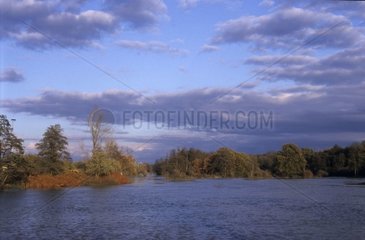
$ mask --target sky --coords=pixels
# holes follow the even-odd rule
[[[86,157],[92,146],[87,121],[93,113],[104,113],[105,124],[112,128],[112,135],[121,146],[142,162],[152,162],[166,155],[172,148],[191,147],[212,151],[224,146],[247,153],[258,153],[277,150],[285,143],[293,143],[318,150],[338,144],[343,146],[365,139],[365,69],[362,65],[365,61],[365,3],[358,1],[315,1],[265,0],[261,1],[217,0],[131,0],[77,1],[0,0],[0,111],[10,119],[17,119],[13,123],[16,134],[23,139],[26,151],[32,153],[47,127],[54,124],[60,124],[69,140],[69,150],[75,160]],[[176,120],[185,114],[192,114],[197,117],[190,122]],[[197,116],[200,111],[203,121]]]

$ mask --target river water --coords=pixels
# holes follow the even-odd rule
[[[356,180],[333,178],[294,180],[277,180],[211,179],[188,181],[167,181],[160,177],[152,177],[137,179],[134,183],[126,185],[100,188],[90,187],[71,188],[58,190],[16,190],[0,192],[0,239],[307,239],[365,239],[365,186],[350,186],[345,183]]]

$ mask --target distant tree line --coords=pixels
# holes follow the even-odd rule
[[[73,162],[67,149],[68,143],[68,139],[63,135],[63,130],[59,124],[49,126],[43,135],[42,139],[35,145],[38,152],[37,154],[24,154],[23,140],[19,138],[14,134],[12,126],[5,115],[0,115],[0,189],[9,186],[26,184],[31,176],[48,175],[55,176],[64,174],[70,172],[84,174],[91,177],[101,177],[108,176],[114,173],[126,176],[145,175],[147,172],[147,165],[143,164],[138,164],[134,157],[121,149],[111,136],[103,142],[100,133],[97,137],[95,141],[95,134],[91,131],[93,147],[90,157],[81,161]],[[99,123],[97,127],[101,128],[103,126]],[[95,126],[92,130],[96,131]],[[103,128],[98,130],[102,132]]]
[[[334,176],[357,177],[361,177],[365,176],[365,141],[352,143],[350,146],[342,147],[335,145],[331,148],[319,151],[315,151],[309,148],[305,148],[299,149],[297,146],[298,154],[305,160],[301,163],[304,164],[308,174],[312,174],[316,176]],[[280,165],[280,159],[278,159],[278,154],[282,155],[283,151],[290,155],[291,155],[288,150],[285,151],[283,146],[282,151],[263,154],[254,156],[259,163],[260,167],[265,170],[270,170],[271,172],[280,176],[289,174],[283,174],[282,165]],[[299,160],[299,157],[295,158]]]
[[[228,148],[221,148],[214,152],[205,152],[194,148],[186,149],[185,148],[173,150],[164,158],[158,160],[153,164],[153,169],[156,174],[174,178],[205,177],[243,177],[247,178],[264,177],[272,176],[277,177],[290,178],[335,176],[358,177],[365,176],[365,141],[359,143],[355,143],[345,148],[336,145],[329,149],[321,151],[317,151],[307,148],[301,148],[293,144],[285,144],[280,151],[254,155],[240,153]]]
[[[236,152],[228,148],[219,148],[216,152],[210,153],[204,152],[200,150],[192,148],[188,149],[182,148],[183,149],[172,150],[166,157],[155,162],[153,169],[156,174],[174,178],[201,177],[215,176],[220,177],[262,177],[268,175],[264,171],[260,169],[257,161],[253,161],[249,155]]]

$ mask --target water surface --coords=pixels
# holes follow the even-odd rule
[[[223,179],[212,179],[176,182],[167,181],[158,177],[150,177],[145,179],[138,179],[134,184],[101,188],[83,187],[58,190],[24,190],[0,192],[0,239],[154,239],[365,239],[365,186],[347,186],[348,179],[265,180]]]

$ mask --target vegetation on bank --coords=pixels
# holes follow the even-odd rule
[[[233,177],[260,178],[273,176],[283,178],[300,178],[332,176],[359,177],[365,177],[365,141],[359,143],[355,143],[347,147],[342,148],[337,145],[329,149],[321,151],[316,151],[306,148],[301,148],[293,144],[285,144],[280,151],[254,155],[250,155],[236,152],[228,148],[221,148],[214,152],[205,152],[193,148],[172,150],[166,157],[155,162],[153,169],[156,174],[176,179],[181,178],[224,177]]]
[[[70,187],[84,185],[101,185],[124,184],[129,182],[128,176],[144,175],[147,174],[147,165],[143,164],[138,164],[132,155],[125,153],[116,143],[108,132],[106,127],[102,126],[101,119],[98,119],[90,125],[91,131],[98,131],[98,135],[92,135],[93,148],[88,159],[77,162],[73,162],[67,149],[68,143],[67,137],[63,136],[63,131],[60,125],[56,124],[48,127],[39,143],[35,144],[39,154],[24,154],[23,141],[14,134],[13,129],[9,121],[5,115],[0,115],[0,189],[8,187],[52,188],[65,187]]]
[[[88,158],[77,162],[73,162],[67,149],[68,139],[64,136],[61,126],[57,124],[49,126],[43,135],[42,139],[36,144],[37,154],[24,154],[23,141],[14,134],[12,126],[5,115],[0,115],[0,189],[8,187],[50,188],[69,187],[84,185],[108,185],[129,183],[128,176],[146,175],[150,168],[149,164],[139,164],[134,157],[121,149],[111,136],[111,132],[107,125],[102,125],[102,116],[97,116],[89,122],[91,136],[92,148]],[[338,144],[329,149],[321,151],[316,151],[306,148],[301,148],[293,144],[285,144],[280,151],[254,155],[240,153],[225,147],[213,152],[205,152],[194,148],[173,150],[165,157],[155,162],[152,168],[155,173],[170,178],[179,179],[213,177],[222,177],[265,178],[272,177],[293,178],[335,176],[358,177],[365,177],[365,141],[342,148]]]
[[[41,188],[45,189],[54,188],[70,187],[87,186],[95,186],[114,185],[125,184],[129,183],[129,178],[118,173],[113,173],[113,174],[101,177],[96,177],[88,175],[82,172],[69,172],[71,171],[56,175],[46,175],[48,174],[41,175],[29,176],[28,180],[25,184],[25,188]]]
[[[186,149],[182,149],[172,150],[166,158],[156,161],[153,167],[154,172],[158,175],[162,175],[171,178],[190,178],[195,177],[199,178],[206,177],[242,177],[246,178],[265,177],[269,176],[269,174],[259,168],[258,162],[252,161],[251,157],[245,154],[236,152],[228,148],[221,148],[213,153],[208,153],[194,148]]]

